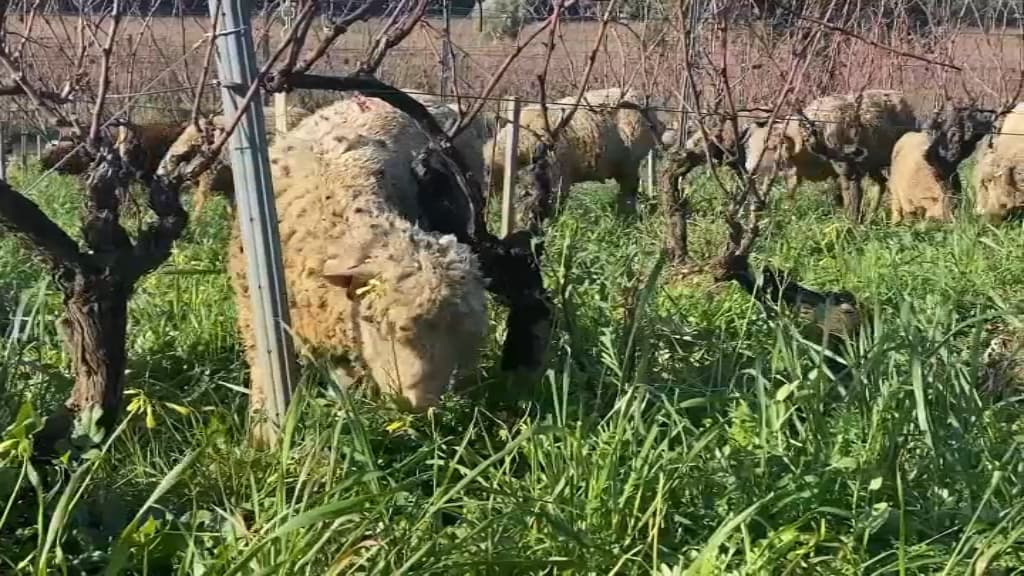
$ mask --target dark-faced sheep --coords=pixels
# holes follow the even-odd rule
[[[887,179],[884,173],[889,166],[896,141],[906,133],[916,129],[917,120],[913,110],[900,90],[866,90],[861,93],[825,96],[809,103],[802,111],[803,118],[790,118],[781,121],[782,126],[750,133],[746,157],[749,172],[759,169],[753,165],[761,148],[771,149],[775,155],[768,155],[768,165],[775,161],[785,168],[790,167],[802,180],[821,181],[838,176],[843,203],[851,219],[860,222],[862,177],[870,177],[883,192],[886,188]],[[772,134],[777,134],[782,146],[772,146]]]
[[[412,168],[414,157],[427,146],[427,137],[406,114],[375,98],[343,99],[317,111],[271,145],[270,154],[292,330],[299,341],[320,349],[354,352],[381,388],[396,394],[407,408],[422,409],[435,404],[456,370],[474,370],[488,326],[484,280],[476,256],[453,236],[424,231],[415,223],[422,214],[417,195],[417,181]],[[254,370],[254,345],[245,256],[236,220],[231,241],[229,270],[235,290],[246,357]],[[264,375],[255,370],[251,378],[251,405],[262,407]]]
[[[223,133],[225,120],[222,114],[209,117],[199,117],[196,124],[189,122],[184,129],[162,157],[158,173],[169,174],[176,172],[183,164],[191,161],[202,148],[205,138],[209,137],[215,140]],[[193,203],[193,211],[196,215],[201,212],[206,201],[214,194],[223,194],[230,202],[234,202],[234,188],[233,175],[230,165],[230,151],[227,145],[221,149],[219,157],[210,168],[198,176],[192,187]],[[272,142],[276,133],[276,115],[274,106],[264,106],[264,121],[267,138]],[[309,112],[297,107],[289,107],[287,113],[287,126],[293,126],[309,115]]]
[[[938,114],[926,124],[924,131],[907,132],[897,142],[893,150],[888,184],[891,198],[891,222],[897,223],[908,217],[922,217],[946,222],[951,219],[954,205],[961,195],[962,187],[957,171],[959,164],[973,153],[979,141],[992,130],[996,112],[978,110],[973,107],[955,108],[942,116]]]
[[[484,150],[485,145],[494,134],[495,128],[495,119],[478,113],[466,128],[453,139],[452,143],[465,160],[473,178],[479,183],[482,190],[484,185],[486,166]],[[438,122],[442,129],[449,133],[460,118],[460,111],[456,102],[446,102],[438,96],[407,91],[407,93],[426,107]]]
[[[975,192],[976,196],[975,213],[993,223],[998,223],[1011,213],[1024,210],[1024,102],[1017,104],[1015,108],[1002,118],[999,127],[979,145],[978,158],[974,173]]]
[[[640,166],[651,150],[657,146],[665,129],[664,125],[652,111],[642,109],[638,95],[617,88],[586,91],[578,109],[555,144],[550,164],[551,180],[558,204],[565,199],[570,187],[579,182],[616,180],[619,186],[618,203],[619,213],[635,214]],[[546,132],[543,108],[538,104],[524,107],[520,113],[520,130],[516,154],[518,166],[531,164],[533,154]],[[505,125],[484,148],[485,161],[490,168],[490,194],[497,194],[501,187],[501,175],[504,170],[504,148],[511,125]],[[548,126],[554,128],[572,108],[576,97],[566,97],[548,105]]]

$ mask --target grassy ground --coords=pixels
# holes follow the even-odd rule
[[[194,224],[169,264],[143,282],[132,302],[128,415],[83,464],[43,471],[25,463],[26,430],[67,393],[67,366],[53,325],[59,302],[44,272],[9,241],[0,241],[0,292],[6,333],[0,399],[0,573],[94,573],[111,563],[139,574],[826,574],[1021,574],[1024,558],[1024,409],[977,393],[986,314],[1021,321],[1024,231],[1019,224],[993,229],[967,219],[951,226],[890,226],[879,222],[854,231],[832,214],[820,192],[806,190],[794,207],[780,200],[760,254],[816,289],[848,288],[867,304],[875,322],[853,349],[852,374],[836,378],[824,369],[819,348],[795,338],[793,325],[767,318],[740,290],[657,269],[660,222],[649,200],[642,223],[624,227],[611,216],[613,186],[577,186],[575,197],[547,241],[546,277],[558,304],[558,324],[547,375],[533,387],[502,382],[495,369],[500,331],[492,334],[478,384],[429,415],[407,417],[366,393],[347,394],[332,386],[328,371],[309,364],[280,452],[258,454],[245,446],[245,372],[234,332],[232,296],[223,268],[228,216],[219,202]],[[720,201],[706,182],[699,187],[693,249],[704,257],[716,252],[723,237]],[[51,179],[31,193],[56,219],[73,224],[78,210],[71,180]]]

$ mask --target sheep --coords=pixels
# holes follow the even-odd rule
[[[763,169],[756,163],[761,150],[767,151],[760,161],[769,168],[777,161],[783,170],[791,171],[795,180],[822,181],[838,177],[843,202],[852,220],[860,222],[861,178],[866,175],[878,185],[880,191],[886,189],[884,170],[888,168],[896,141],[905,133],[916,129],[917,120],[912,108],[900,91],[874,89],[855,94],[832,95],[819,98],[808,104],[802,111],[803,118],[781,120],[781,126],[764,127],[752,132],[747,140],[746,159],[748,171],[752,172]]]
[[[54,169],[55,172],[71,175],[80,175],[87,171],[92,161],[84,146],[80,147],[74,139],[62,137],[56,140],[51,140],[45,145],[39,158],[40,166],[45,170]],[[67,157],[64,163],[59,163]]]
[[[979,141],[990,132],[996,115],[994,111],[986,111],[970,108],[954,108],[942,123],[938,122],[939,114],[921,131],[907,132],[896,142],[892,154],[889,182],[891,205],[891,222],[898,223],[906,217],[922,215],[931,220],[947,221],[952,218],[953,204],[961,195],[961,184],[957,171],[959,164],[973,153]]]
[[[824,182],[837,183],[838,175],[831,163],[810,151],[803,138],[801,127],[795,119],[780,120],[769,126],[767,117],[753,118],[748,128],[743,152],[745,169],[756,175],[767,177],[774,173],[782,175],[785,179],[787,186],[787,197],[792,201],[803,182]],[[831,191],[833,203],[841,205],[842,200],[834,186]]]
[[[147,179],[155,174],[162,156],[184,129],[185,125],[180,123],[157,123],[136,125],[126,121],[120,121],[111,129],[115,148],[124,159],[138,170],[142,178]],[[42,168],[48,170],[55,167],[57,172],[72,175],[85,174],[92,162],[92,156],[84,146],[79,146],[81,139],[73,134],[67,134],[46,144],[39,159]],[[59,162],[69,155],[71,156],[57,167]]]
[[[978,158],[974,173],[974,181],[976,198],[975,213],[995,224],[1013,212],[1017,212],[1024,208],[1024,135],[1024,102],[1020,102],[1003,118],[997,132],[986,137],[979,146]]]
[[[557,203],[563,200],[571,185],[582,182],[615,179],[619,186],[617,206],[620,214],[635,214],[639,181],[639,168],[649,152],[657,146],[666,128],[655,114],[641,108],[636,94],[616,88],[586,91],[577,111],[554,146],[551,168]],[[532,162],[532,155],[546,133],[543,109],[539,104],[523,107],[520,113],[520,131],[516,153],[518,166],[524,166]],[[484,156],[491,173],[489,194],[496,195],[502,186],[497,175],[504,171],[504,148],[511,125],[505,125],[484,147]],[[570,109],[576,98],[572,96],[561,99],[549,105],[549,125],[553,128]]]
[[[473,370],[479,359],[478,350],[488,331],[485,283],[477,257],[453,236],[424,231],[415,222],[423,214],[417,200],[417,182],[412,167],[414,156],[427,147],[427,137],[407,115],[376,98],[343,99],[316,111],[272,144],[270,154],[292,333],[314,348],[354,351],[381,389],[394,395],[400,407],[418,411],[434,405],[456,370]],[[264,375],[255,370],[251,311],[245,270],[247,261],[234,220],[228,265],[238,308],[238,325],[243,339],[246,359],[254,370],[251,377],[251,406],[262,408]]]
[[[156,174],[162,158],[186,128],[188,124],[179,122],[163,123],[135,124],[128,122],[124,122],[116,126],[114,137],[115,148],[121,156],[125,160],[138,171],[141,178],[147,180]]]
[[[478,113],[466,128],[453,139],[452,143],[465,160],[474,180],[483,188],[486,168],[484,148],[489,139],[494,135],[495,120]],[[438,96],[410,91],[405,91],[408,95],[420,102],[437,120],[443,129],[450,132],[460,117],[460,111],[456,102],[446,102]]]
[[[223,132],[225,120],[224,115],[220,114],[209,117],[200,117],[195,124],[189,123],[167,150],[161,160],[158,174],[170,174],[176,172],[184,163],[190,161],[202,147],[207,130],[215,139]],[[213,166],[198,176],[192,188],[193,200],[193,213],[198,214],[212,194],[223,194],[230,202],[234,202],[234,187],[233,176],[230,166],[230,149],[225,145]],[[264,122],[268,140],[273,141],[276,132],[275,125],[276,112],[274,106],[264,106]],[[311,113],[303,109],[292,105],[286,112],[287,126],[294,126]]]
[[[694,169],[705,164],[710,156],[711,162],[717,165],[724,165],[737,170],[744,166],[742,161],[748,136],[758,123],[767,118],[770,113],[760,108],[737,110],[735,115],[738,134],[734,132],[732,123],[727,116],[713,116],[705,121],[705,130],[711,138],[710,146],[706,141],[704,132],[695,127],[689,137],[684,141],[682,149],[683,164],[680,175],[684,176]],[[677,136],[675,127],[665,131],[662,138],[662,144],[667,147],[673,147]]]

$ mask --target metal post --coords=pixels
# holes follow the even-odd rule
[[[441,68],[440,81],[440,89],[439,91],[442,102],[447,102],[447,90],[450,78],[453,78],[452,72],[452,68],[454,64],[451,60],[450,55],[451,51],[449,42],[451,33],[449,0],[442,0],[443,17],[445,34],[442,42],[440,64]]]
[[[42,154],[43,146],[43,137],[41,133],[36,133],[36,150],[37,158],[41,158]]]
[[[647,155],[645,170],[645,176],[646,194],[655,194],[656,170],[656,160],[655,149],[652,148]]]
[[[263,445],[275,445],[296,377],[293,344],[287,327],[290,322],[267,145],[264,111],[257,97],[229,139],[230,155],[243,248],[248,260],[247,275],[249,284],[256,349],[256,365],[250,368],[266,376],[267,388],[262,391],[265,405],[253,407],[264,411],[268,424],[254,429],[254,442]],[[216,31],[217,62],[225,117],[232,119],[257,76],[256,55],[253,41],[248,0],[222,0],[209,3],[212,19],[220,4],[220,30]]]
[[[22,171],[27,173],[28,167],[28,134],[23,130],[20,136],[20,156]]]
[[[7,147],[4,126],[4,122],[0,122],[0,180],[6,180],[7,176],[6,167],[6,153]]]
[[[262,55],[262,62],[265,63],[271,59],[270,40],[270,31],[274,21],[268,6],[265,5],[263,9],[263,16],[264,26],[260,40],[260,47]],[[261,101],[266,105],[270,105],[270,95],[265,93]]]
[[[506,103],[509,109],[504,116],[511,122],[505,143],[504,160],[504,175],[501,208],[501,232],[502,237],[508,236],[514,225],[515,217],[514,198],[517,170],[518,172],[517,159],[521,104],[518,98],[513,96],[511,101]]]

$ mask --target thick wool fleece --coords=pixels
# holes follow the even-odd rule
[[[855,144],[864,148],[868,152],[862,164],[866,170],[881,169],[889,165],[896,141],[906,133],[915,129],[916,117],[913,110],[900,91],[890,90],[865,90],[858,108],[857,94],[832,95],[819,98],[808,104],[803,111],[809,120],[816,123],[827,146],[836,149]],[[797,118],[778,121],[773,127],[761,127],[751,131],[747,151],[748,171],[771,166],[772,162],[780,162],[780,170],[792,167],[801,179],[811,181],[824,181],[838,175],[828,161],[813,154],[804,142]],[[762,148],[768,149],[760,166],[754,167],[757,155]]]
[[[932,220],[947,221],[952,218],[952,203],[955,193],[949,181],[943,180],[936,169],[928,163],[925,156],[930,143],[928,136],[925,132],[908,132],[899,139],[893,149],[889,181],[889,189],[891,196],[891,222],[897,223],[908,217],[921,217]]]
[[[1005,217],[1010,211],[1024,208],[1024,136],[1020,136],[1024,131],[1024,102],[1020,102],[1003,119],[997,133],[988,137],[979,144],[978,159],[974,174],[976,197],[975,213],[997,222]]]
[[[115,145],[123,157],[128,158],[147,175],[151,176],[157,173],[161,160],[185,129],[185,123],[159,123],[118,127],[115,138]],[[132,148],[128,147],[137,137],[140,146]]]
[[[300,341],[316,348],[356,352],[381,388],[398,394],[414,410],[434,405],[457,369],[473,370],[487,329],[485,282],[474,254],[452,237],[425,232],[414,224],[419,212],[416,183],[411,167],[415,155],[427,145],[426,137],[405,114],[373,97],[341,100],[314,113],[273,144],[270,151],[292,329]],[[253,366],[254,344],[244,256],[236,224],[233,233],[228,265],[237,297],[240,329],[248,362]],[[253,367],[251,404],[261,408],[264,376]]]
[[[639,183],[639,168],[649,151],[659,144],[664,127],[655,114],[649,114],[647,119],[639,110],[611,107],[621,103],[640,104],[641,100],[636,94],[616,88],[589,91],[585,93],[579,108],[556,144],[551,165],[556,192],[562,199],[571,185],[582,182],[616,179],[620,188],[620,197],[635,197]],[[520,113],[520,129],[517,151],[517,164],[522,167],[530,163],[534,151],[545,131],[543,108],[539,104],[523,107]],[[495,195],[501,188],[501,175],[504,170],[504,148],[511,125],[505,125],[484,148],[485,161],[490,168],[490,192]],[[569,96],[548,105],[548,123],[553,129],[571,109],[576,96]]]

